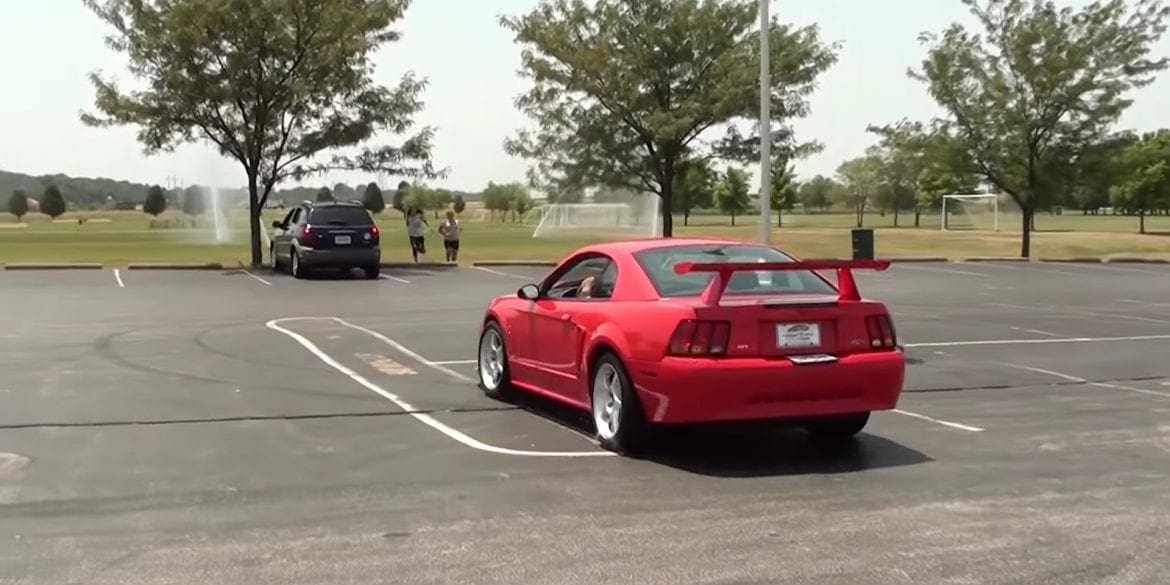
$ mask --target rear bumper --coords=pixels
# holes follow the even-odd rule
[[[380,247],[370,248],[344,248],[320,249],[300,248],[298,251],[301,257],[302,264],[306,266],[353,266],[357,267],[374,265],[380,263]]]
[[[665,358],[659,362],[632,362],[629,369],[649,421],[660,423],[685,423],[796,418],[887,410],[895,408],[903,387],[905,368],[904,355],[900,350],[843,356],[836,363],[796,365],[785,359],[740,358],[718,359]]]

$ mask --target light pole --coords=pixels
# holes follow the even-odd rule
[[[761,177],[759,198],[760,206],[760,236],[762,245],[770,245],[770,203],[771,163],[770,142],[771,138],[770,115],[770,87],[769,0],[759,0],[760,36],[761,53],[760,58],[760,124],[759,131],[761,143],[760,150]]]

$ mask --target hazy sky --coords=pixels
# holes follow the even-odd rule
[[[129,80],[120,57],[104,47],[102,23],[78,0],[0,0],[0,163],[0,169],[40,175],[61,172],[75,176],[99,176],[163,184],[172,175],[189,184],[241,185],[243,181],[239,167],[202,144],[183,147],[173,154],[145,157],[135,139],[135,129],[90,129],[79,123],[78,112],[91,106],[94,95],[85,75],[97,69]],[[537,4],[537,0],[415,0],[399,27],[405,38],[379,54],[378,80],[390,86],[408,69],[430,79],[420,123],[437,126],[436,163],[452,168],[448,179],[433,184],[468,190],[481,189],[489,181],[522,180],[527,164],[502,152],[502,141],[527,121],[511,104],[526,85],[515,75],[520,55],[508,32],[498,26],[497,15],[523,13]],[[861,154],[873,140],[864,130],[869,123],[893,122],[904,117],[927,120],[938,111],[921,84],[905,76],[906,67],[920,63],[925,51],[916,38],[921,31],[940,31],[953,21],[969,21],[960,0],[772,0],[772,12],[796,24],[819,24],[824,40],[843,42],[838,63],[821,78],[819,89],[812,98],[812,115],[795,123],[801,139],[819,139],[825,146],[823,153],[798,163],[799,175],[831,174],[841,161]],[[1170,72],[1133,96],[1137,102],[1121,122],[1124,127],[1144,130],[1170,125],[1166,113],[1170,98]],[[309,181],[313,184],[368,181],[368,175],[340,174]],[[1170,39],[1162,39],[1158,56],[1170,54]],[[1088,0],[1069,0],[1079,6]]]

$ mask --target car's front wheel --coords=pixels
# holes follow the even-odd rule
[[[503,332],[498,323],[492,320],[485,325],[479,341],[479,346],[477,366],[480,387],[486,395],[494,399],[503,400],[507,398],[511,390],[507,353]]]
[[[860,413],[827,417],[809,422],[806,427],[812,437],[817,440],[835,442],[849,440],[862,431],[867,424],[870,417],[870,412]]]
[[[631,455],[641,452],[647,439],[648,425],[628,373],[620,360],[608,352],[600,358],[593,369],[591,388],[591,411],[599,442],[602,447],[616,452]]]

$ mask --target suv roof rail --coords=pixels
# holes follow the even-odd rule
[[[306,199],[307,200],[302,201],[301,205],[306,205],[310,206],[314,203],[310,200]]]

